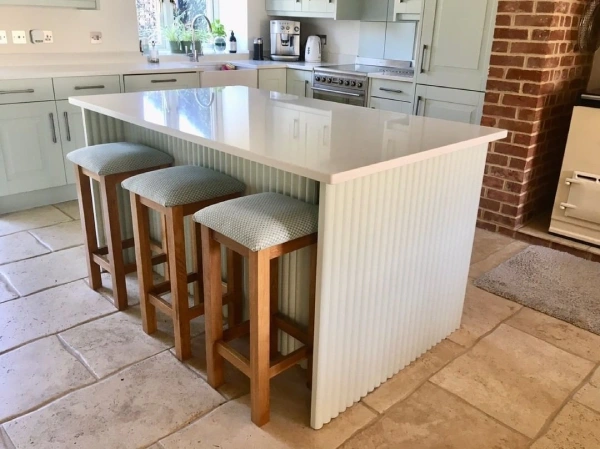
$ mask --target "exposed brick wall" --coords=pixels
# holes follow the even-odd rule
[[[522,226],[533,216],[551,205],[555,194],[573,107],[579,94],[584,90],[591,71],[593,55],[580,53],[576,46],[578,24],[587,0],[533,1],[499,0],[498,10],[482,121],[483,125],[504,128],[510,132],[507,138],[491,145],[488,155],[478,221],[480,227],[496,231],[514,230]]]

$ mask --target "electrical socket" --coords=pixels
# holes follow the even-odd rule
[[[53,32],[51,31],[44,31],[44,44],[51,44],[54,42],[53,39]]]
[[[0,44],[8,44],[8,40],[7,33],[5,30],[0,30]]]
[[[26,33],[25,31],[19,31],[21,30],[17,31],[12,31],[12,40],[13,44],[27,44],[27,40]]]
[[[322,47],[323,46],[327,45],[327,35],[316,35],[320,38],[321,42]]]

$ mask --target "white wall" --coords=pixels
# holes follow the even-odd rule
[[[7,30],[9,34],[9,45],[0,45],[0,54],[35,53],[78,53],[101,52],[130,52],[139,50],[136,9],[135,0],[99,0],[100,9],[93,11],[62,8],[0,6],[0,30]],[[53,30],[54,44],[25,45],[13,45],[10,36],[10,30],[24,30],[28,33],[32,29]],[[103,33],[103,43],[98,45],[91,45],[89,34],[93,31],[99,31]]]
[[[323,60],[330,62],[354,62],[354,58],[358,54],[360,26],[360,21],[354,20],[309,19],[301,19],[302,27],[302,34],[304,41],[310,35],[327,35],[327,45],[323,47]]]

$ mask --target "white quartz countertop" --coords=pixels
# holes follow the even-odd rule
[[[504,138],[508,134],[505,130],[490,128],[346,105],[238,86],[233,87],[113,94],[70,98],[72,104],[146,128],[325,183],[335,184]]]

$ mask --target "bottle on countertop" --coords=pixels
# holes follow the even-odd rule
[[[259,37],[259,38],[254,39],[254,52],[253,59],[256,60],[263,60],[263,39]]]
[[[233,31],[231,31],[231,35],[229,41],[229,52],[232,53],[237,53],[237,40],[235,36]]]

